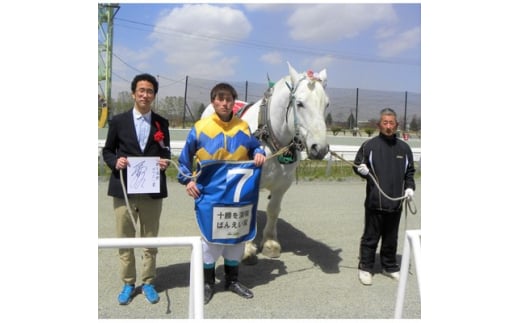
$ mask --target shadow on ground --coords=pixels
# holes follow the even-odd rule
[[[310,261],[316,266],[319,266],[324,273],[339,273],[339,264],[342,259],[339,254],[343,249],[333,249],[321,242],[313,239],[287,222],[280,218],[279,217],[277,224],[278,239],[282,247],[282,253],[286,253],[290,252],[299,256],[307,256]],[[265,211],[257,211],[257,222],[258,224],[256,237],[253,242],[259,247],[262,237],[262,232],[265,226],[266,220],[266,215]]]
[[[282,253],[292,253],[298,256],[306,256],[313,264],[321,269],[325,273],[339,273],[339,264],[342,259],[339,255],[341,249],[333,249],[321,242],[315,240],[282,219],[279,219],[277,226],[279,240],[282,246]],[[259,258],[255,265],[240,265],[240,279],[251,288],[257,286],[267,284],[279,276],[287,274],[286,266],[283,261],[277,259]],[[189,286],[190,263],[188,262],[161,267],[157,268],[157,276],[155,282],[156,289],[159,292],[169,289]],[[266,222],[266,215],[265,211],[257,211],[257,235],[254,240],[255,244],[260,245],[261,235]],[[223,266],[218,266],[216,270],[216,276],[217,280],[224,281],[224,277]],[[217,292],[224,287],[217,285]]]

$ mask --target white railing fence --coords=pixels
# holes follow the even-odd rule
[[[339,155],[343,158],[350,161],[354,160],[356,154],[360,146],[352,145],[330,145],[329,150],[333,151]],[[184,146],[185,141],[170,141],[170,145],[171,151],[172,156],[179,156]],[[414,156],[414,161],[420,162],[421,156],[421,148],[412,148],[413,158]],[[105,142],[104,140],[98,140],[98,156],[101,164],[102,160],[101,155],[101,151],[104,146]],[[336,160],[337,158],[329,154],[324,157],[324,159]],[[307,157],[304,151],[302,154],[302,159],[308,158]]]
[[[189,300],[189,319],[203,319],[204,294],[203,279],[203,270],[202,245],[200,237],[158,237],[156,238],[102,238],[98,239],[98,248],[117,248],[158,247],[176,247],[191,246],[190,275]]]
[[[410,262],[411,252],[413,252],[415,263],[415,268],[417,279],[419,293],[420,295],[420,258],[421,236],[421,230],[407,230],[406,235],[401,263],[400,278],[397,292],[397,296],[394,319],[400,319],[402,316],[404,301],[405,292],[407,283],[408,273]]]

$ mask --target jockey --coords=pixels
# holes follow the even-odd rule
[[[193,157],[197,163],[207,160],[218,160],[241,161],[253,160],[256,167],[261,167],[265,161],[265,151],[261,148],[258,140],[252,135],[248,123],[233,115],[233,109],[237,95],[236,90],[230,85],[226,83],[219,83],[211,91],[210,96],[215,112],[209,117],[197,121],[189,133],[184,147],[179,158],[179,170],[178,181],[186,187],[187,194],[195,199],[200,198],[201,192],[193,176]],[[214,294],[215,276],[215,264],[220,256],[224,256],[225,288],[245,298],[253,298],[253,292],[238,281],[238,267],[244,253],[245,241],[233,244],[222,244],[210,242],[203,234],[202,244],[203,248],[204,284],[205,305],[209,302]]]

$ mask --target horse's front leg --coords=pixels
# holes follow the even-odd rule
[[[256,264],[258,260],[257,255],[257,248],[256,244],[252,241],[248,241],[247,243],[246,241],[245,247],[244,254],[242,258],[242,262],[247,265],[252,265]]]
[[[266,214],[266,224],[263,233],[261,244],[261,250],[263,255],[267,257],[274,258],[280,257],[281,251],[281,247],[278,241],[277,234],[277,222],[281,209],[281,204],[283,196],[285,192],[271,191],[270,199],[267,205]],[[244,264],[251,265],[256,264],[258,260],[257,255],[258,248],[253,241],[248,241],[245,245],[244,256],[243,254],[242,260]]]
[[[281,247],[278,241],[277,230],[277,223],[279,215],[281,211],[281,204],[285,190],[281,192],[279,191],[271,191],[271,197],[268,203],[266,213],[266,223],[265,227],[263,231],[263,235],[261,244],[262,248],[261,250],[263,255],[272,258],[276,258],[280,257],[281,251]]]

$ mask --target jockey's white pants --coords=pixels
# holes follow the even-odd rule
[[[232,245],[216,244],[208,242],[204,237],[202,240],[203,262],[206,264],[216,263],[220,256],[224,256],[224,259],[240,262],[243,256],[245,248],[245,242],[240,243]]]

